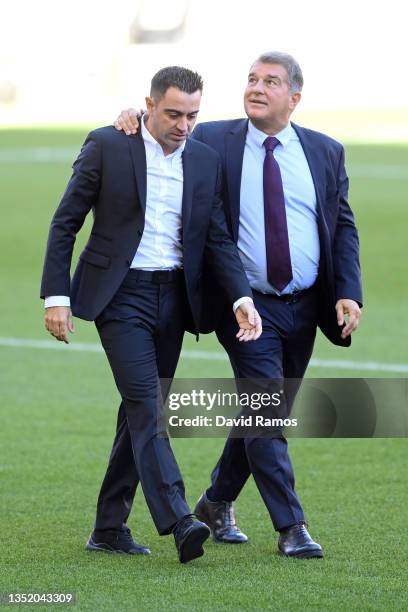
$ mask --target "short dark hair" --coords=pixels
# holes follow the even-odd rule
[[[183,67],[175,66],[171,66],[160,69],[153,77],[151,83],[150,95],[156,99],[164,96],[166,92],[170,87],[174,87],[185,93],[192,94],[198,90],[202,91],[203,87],[203,81],[201,76],[197,73]]]

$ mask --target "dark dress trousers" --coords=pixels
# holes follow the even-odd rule
[[[313,287],[298,296],[279,298],[254,291],[254,300],[263,322],[263,334],[255,343],[238,344],[233,341],[234,331],[231,317],[214,309],[206,309],[207,318],[203,323],[203,329],[210,331],[215,328],[219,339],[227,351],[236,377],[283,380],[287,406],[285,411],[289,412],[311,356],[317,327],[336,345],[350,346],[350,337],[342,339],[336,316],[335,303],[340,298],[352,299],[362,305],[361,278],[359,260],[359,243],[353,215],[347,201],[348,181],[344,165],[344,150],[340,144],[323,134],[292,124],[298,136],[310,169],[316,193],[320,258],[317,282]],[[235,501],[251,472],[270,515],[277,531],[305,519],[304,514],[294,488],[294,476],[284,437],[260,438],[248,436],[240,439],[230,436],[212,475],[212,485],[207,492],[211,500]],[[223,199],[228,226],[235,241],[238,242],[240,211],[240,186],[248,120],[247,119],[202,123],[195,128],[193,136],[219,153],[223,172]],[[214,284],[207,283],[208,301],[215,298]]]
[[[74,172],[52,221],[48,241],[40,296],[63,295],[70,296],[73,315],[95,322],[122,399],[118,416],[117,429],[108,468],[98,499],[96,529],[121,529],[128,517],[139,480],[159,534],[168,534],[178,520],[191,512],[185,500],[184,485],[165,430],[162,412],[162,398],[166,392],[159,379],[171,379],[175,371],[185,329],[197,334],[200,330],[202,294],[202,273],[204,260],[226,296],[225,307],[232,311],[232,305],[238,298],[252,294],[237,251],[228,231],[220,198],[221,174],[218,154],[202,143],[188,139],[183,154],[182,236],[183,270],[144,272],[129,269],[143,234],[147,188],[145,147],[141,135],[125,137],[110,126],[89,133],[74,167]],[[81,254],[71,283],[70,276],[71,258],[76,235],[91,209],[94,216],[90,238]]]

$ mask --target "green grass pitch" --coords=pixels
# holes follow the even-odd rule
[[[172,537],[157,536],[140,490],[129,523],[138,541],[151,547],[151,557],[129,558],[85,553],[84,544],[93,524],[96,499],[113,437],[118,398],[104,354],[0,347],[0,445],[1,529],[0,592],[76,592],[78,610],[311,610],[402,610],[407,608],[407,439],[360,440],[291,439],[290,444],[299,494],[306,511],[312,536],[324,545],[325,560],[302,561],[280,558],[276,552],[276,535],[253,481],[248,483],[236,504],[240,528],[249,535],[250,543],[239,546],[207,544],[205,556],[183,567],[178,562]],[[351,145],[346,148],[351,185],[350,198],[360,231],[366,304],[361,325],[350,350],[335,348],[319,336],[313,357],[326,361],[341,359],[356,362],[350,369],[316,366],[308,369],[308,376],[402,376],[391,371],[366,371],[361,363],[407,364],[406,196],[408,185],[408,146]],[[43,309],[38,297],[42,260],[50,218],[70,174],[70,162],[85,136],[85,130],[4,130],[0,131],[1,273],[0,338],[48,339],[42,323]],[[192,505],[209,482],[209,474],[222,447],[222,439],[173,440],[173,445],[185,479],[188,500]],[[228,363],[217,361],[181,360],[177,375],[188,377],[219,377],[231,375]],[[77,321],[74,342],[98,342],[93,325]],[[185,349],[221,351],[212,335],[197,343],[187,336]],[[84,243],[88,222],[77,247]]]

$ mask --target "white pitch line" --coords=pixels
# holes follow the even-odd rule
[[[371,362],[362,362],[347,360],[328,360],[316,359],[312,358],[309,365],[313,367],[349,369],[355,369],[367,371],[377,371],[401,373],[408,373],[408,364],[399,364]]]
[[[77,342],[67,345],[57,341],[47,340],[32,340],[10,337],[0,337],[0,346],[18,348],[23,348],[88,352],[103,353],[101,345],[93,343],[83,343]],[[348,360],[325,360],[312,358],[309,365],[311,367],[317,367],[329,369],[338,369],[368,371],[381,372],[408,373],[408,364],[404,364],[369,362],[363,362]],[[228,357],[225,353],[212,351],[201,351],[194,350],[190,351],[182,351],[181,356],[188,359],[214,361],[227,361]]]
[[[102,346],[94,343],[82,343],[78,342],[67,344],[54,340],[32,340],[10,337],[0,337],[0,346],[5,346],[9,347],[22,348],[45,349],[50,350],[60,350],[84,352],[103,352]]]

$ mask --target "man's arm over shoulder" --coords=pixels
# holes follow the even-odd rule
[[[70,271],[72,254],[76,236],[83,224],[88,213],[95,204],[99,195],[102,159],[100,130],[95,130],[88,135],[83,145],[80,153],[73,165],[73,172],[61,201],[53,217],[49,232],[45,257],[41,289],[41,297],[50,296],[70,296]]]

